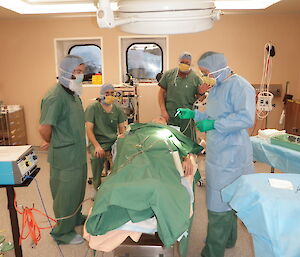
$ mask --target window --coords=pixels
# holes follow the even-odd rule
[[[68,54],[72,55],[76,55],[81,57],[83,58],[85,62],[86,68],[84,76],[84,81],[88,81],[91,80],[93,74],[98,73],[102,73],[101,49],[98,45],[93,44],[77,44],[79,45],[74,45],[69,49]]]
[[[158,44],[154,43],[133,43],[127,48],[126,53],[126,61],[127,73],[131,74],[134,78],[139,79],[155,79],[157,74],[163,72],[163,52],[161,48]]]

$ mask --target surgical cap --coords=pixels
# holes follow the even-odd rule
[[[192,55],[190,53],[186,52],[182,53],[179,57],[179,61],[183,59],[187,59],[191,61],[192,59]]]
[[[69,55],[65,57],[64,57],[60,63],[59,68],[59,83],[68,88],[69,86],[69,79],[71,79],[72,74],[75,68],[81,64],[84,64],[84,60],[81,57],[73,55]]]
[[[213,72],[224,68],[227,67],[227,61],[224,55],[225,54],[210,51],[205,53],[199,58],[198,62],[198,66],[201,67],[205,68],[210,71],[208,72]],[[222,74],[218,77],[218,81],[222,81],[223,80],[231,73],[231,69],[229,68],[227,69],[214,74],[213,73],[214,77],[217,77],[220,73]]]
[[[111,89],[114,90],[114,86],[111,84],[106,84],[102,85],[102,86],[100,90],[100,95],[105,95],[106,92]]]

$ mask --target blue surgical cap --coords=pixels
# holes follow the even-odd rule
[[[179,61],[183,59],[187,59],[191,61],[192,59],[192,55],[190,53],[186,52],[182,53],[179,57]]]
[[[61,60],[59,67],[59,83],[68,88],[69,86],[69,80],[67,79],[71,79],[72,74],[75,68],[81,64],[84,64],[84,60],[81,57],[73,55],[68,55]]]
[[[224,68],[227,67],[227,61],[224,55],[225,54],[210,51],[205,53],[199,58],[198,62],[198,66],[201,67],[205,68],[210,71],[208,72],[213,72]],[[227,69],[213,74],[215,78],[216,77],[221,73],[217,80],[219,81],[223,81],[231,72],[231,69],[229,68]]]
[[[106,92],[111,89],[114,90],[114,86],[111,84],[103,84],[100,90],[100,95],[105,95]]]

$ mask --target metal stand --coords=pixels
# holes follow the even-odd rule
[[[21,245],[19,243],[19,239],[20,237],[18,219],[17,212],[14,206],[14,201],[15,195],[14,190],[14,186],[6,186],[6,190],[8,203],[8,208],[10,216],[10,219],[13,237],[14,244],[15,254],[16,257],[23,257]]]
[[[15,193],[14,192],[14,187],[25,187],[29,186],[29,185],[33,179],[37,174],[39,172],[40,168],[36,168],[34,172],[29,176],[33,177],[29,179],[29,178],[25,180],[22,184],[16,185],[0,185],[0,187],[5,187],[6,189],[8,205],[9,215],[10,213],[10,219],[12,231],[14,245],[15,255],[17,257],[23,257],[22,248],[19,242],[20,235],[19,230],[19,226],[17,212],[14,206]]]
[[[139,241],[137,243],[128,238],[117,248],[113,251],[108,253],[104,253],[102,257],[139,257],[143,256],[162,257],[179,257],[177,243],[170,248],[165,248],[163,244],[159,238],[157,234],[153,235],[143,234]]]
[[[275,168],[271,166],[271,173],[274,173]]]

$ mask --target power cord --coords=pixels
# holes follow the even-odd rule
[[[49,229],[49,228],[53,229],[53,227],[51,221],[56,223],[60,220],[64,220],[73,217],[78,212],[83,203],[89,200],[92,200],[92,198],[88,198],[83,201],[82,202],[78,207],[74,213],[68,216],[55,219],[51,218],[48,214],[39,186],[38,182],[35,177],[27,176],[25,178],[33,179],[35,181],[38,193],[43,207],[44,213],[41,212],[33,207],[33,208],[24,207],[23,210],[22,212],[17,206],[16,199],[16,192],[15,195],[15,199],[14,203],[16,211],[20,214],[21,214],[23,218],[21,234],[20,239],[20,243],[30,235],[33,242],[33,248],[37,245],[41,238],[41,235],[40,230],[43,229]],[[49,223],[49,227],[42,228],[38,226],[35,220],[33,213],[33,211],[38,213],[46,217]],[[56,244],[61,256],[64,257],[64,255],[60,246],[56,241]],[[27,225],[29,230],[28,234],[24,237],[24,230]],[[87,257],[90,248],[88,248],[85,254],[85,257]]]

